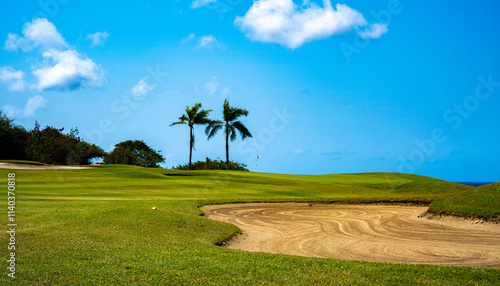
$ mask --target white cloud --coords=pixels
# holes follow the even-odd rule
[[[53,23],[44,18],[36,18],[24,25],[22,33],[25,37],[21,37],[16,34],[9,33],[4,46],[6,50],[10,50],[15,51],[19,49],[25,52],[40,46],[45,49],[63,47],[67,47],[67,43],[58,31]]]
[[[143,79],[141,79],[131,90],[132,94],[137,95],[135,96],[140,96],[144,95],[148,93],[154,89],[154,86],[149,84]]]
[[[40,108],[42,108],[46,106],[47,100],[42,97],[43,96],[37,95],[34,97],[30,98],[27,102],[26,106],[23,111],[25,116],[30,116],[34,115],[35,111]]]
[[[0,82],[7,85],[7,87],[9,91],[23,91],[25,88],[26,84],[23,78],[24,78],[24,73],[21,71],[15,71],[12,67],[8,66],[4,67],[0,66]]]
[[[217,1],[215,0],[196,0],[192,2],[191,7],[193,9],[205,6],[211,3]]]
[[[205,89],[210,93],[208,94],[212,95],[217,91],[219,84],[219,83],[216,76],[213,76],[211,80],[205,84]]]
[[[334,9],[331,4],[330,0],[323,0],[323,8],[309,1],[304,1],[302,6],[298,6],[291,0],[255,0],[252,6],[243,17],[236,17],[235,23],[251,40],[269,43],[277,43],[291,49],[295,49],[307,42],[327,38],[335,34],[339,34],[355,28],[366,26],[367,23],[362,14],[355,10],[343,4],[337,4]]]
[[[86,38],[92,41],[92,46],[95,46],[102,45],[106,39],[110,36],[110,34],[106,32],[97,32],[93,34],[88,34]]]
[[[182,46],[188,43],[195,41],[197,44],[196,43],[196,48],[204,48],[211,49],[215,47],[222,48],[225,46],[212,35],[206,35],[202,36],[197,39],[195,36],[196,35],[192,33],[182,40],[180,44]]]
[[[53,23],[44,18],[37,18],[25,24],[22,32],[23,36],[10,33],[5,43],[5,49],[14,51],[21,50],[25,52],[39,47],[43,60],[41,64],[32,67],[32,72],[37,82],[32,87],[41,91],[49,89],[64,90],[74,90],[80,88],[102,86],[105,82],[104,71],[91,60],[80,54],[75,49],[69,49],[68,45]],[[11,68],[6,70],[4,68],[0,81],[7,84],[10,91],[23,90],[25,85],[22,72],[16,72]],[[101,44],[110,34],[98,32],[93,35],[93,44]]]
[[[181,42],[181,46],[185,44],[190,42],[195,39],[195,34],[192,33],[187,36],[189,37],[184,38]]]
[[[230,91],[230,87],[227,87],[221,90],[221,95],[222,97],[226,97],[229,93]]]
[[[16,117],[20,114],[20,110],[18,108],[11,105],[5,105],[2,107],[2,111],[7,117],[11,118]]]
[[[377,39],[381,37],[384,34],[388,32],[387,24],[376,23],[371,25],[369,25],[371,26],[363,31],[359,31],[358,33],[362,38],[367,39]]]
[[[43,57],[48,60],[44,61],[49,64],[42,68],[33,70],[33,74],[38,80],[37,88],[40,90],[54,89],[61,90],[73,90],[84,87],[97,87],[102,86],[105,82],[104,75],[102,69],[95,64],[92,60],[82,57],[77,51],[73,50],[59,51],[53,49],[43,53]]]
[[[25,38],[24,37],[20,37],[16,34],[9,33],[6,41],[4,45],[4,49],[6,50],[15,51],[19,49],[20,49],[24,52],[28,51],[33,49],[33,46],[31,42]]]
[[[197,48],[208,48],[210,49],[214,47],[221,47],[225,46],[212,35],[205,35],[200,38],[198,43]]]
[[[300,148],[295,150],[292,152],[295,154],[301,154],[305,152]]]
[[[6,105],[2,108],[6,115],[10,117],[30,117],[34,115],[37,110],[41,108],[46,107],[47,101],[46,99],[39,95],[36,95],[28,100],[23,110],[11,105]]]

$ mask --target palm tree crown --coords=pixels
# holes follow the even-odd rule
[[[247,110],[229,106],[229,101],[225,99],[223,107],[223,121],[211,121],[206,128],[205,132],[209,139],[215,136],[219,130],[224,129],[224,133],[226,138],[226,167],[229,171],[229,140],[234,141],[237,137],[237,130],[240,134],[243,141],[246,137],[252,137],[250,131],[237,119],[242,116],[247,116],[249,112]]]
[[[180,121],[172,123],[170,126],[181,124],[187,124],[190,129],[190,146],[189,165],[190,170],[191,168],[192,150],[194,147],[195,142],[194,131],[194,125],[200,125],[213,124],[214,121],[208,118],[209,114],[212,110],[205,110],[201,109],[202,105],[201,103],[197,103],[192,107],[187,106],[185,110],[185,114],[178,118]]]

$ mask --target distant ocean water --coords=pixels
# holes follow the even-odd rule
[[[491,184],[494,182],[457,182],[457,183],[466,185],[474,187],[478,187],[484,185]]]

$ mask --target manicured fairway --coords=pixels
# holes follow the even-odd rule
[[[239,231],[235,226],[202,217],[201,205],[231,202],[321,201],[328,200],[384,200],[431,201],[451,193],[456,194],[474,189],[466,186],[413,175],[376,173],[321,176],[296,176],[235,172],[176,171],[125,166],[104,166],[93,169],[73,170],[12,170],[0,169],[0,180],[7,193],[7,173],[16,173],[16,218],[18,226],[16,231],[16,279],[9,278],[5,266],[0,281],[0,285],[107,285],[111,284],[176,285],[362,285],[390,284],[411,285],[500,285],[500,270],[492,269],[360,262],[243,252],[221,248],[216,246]],[[9,254],[7,233],[3,230],[0,243],[0,253],[5,265]],[[7,223],[7,201],[6,196],[1,209],[5,228]]]

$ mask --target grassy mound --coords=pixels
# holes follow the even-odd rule
[[[476,217],[487,219],[498,219],[500,216],[500,183],[495,183],[493,184],[485,185],[475,188],[469,189],[463,192],[451,194],[436,200],[429,206],[429,210],[433,213],[438,214],[447,214]]]
[[[15,279],[8,277],[5,272],[0,278],[0,285],[220,285],[376,285],[387,284],[414,285],[460,285],[473,284],[500,285],[500,270],[471,268],[360,262],[243,252],[220,248],[215,245],[240,231],[234,226],[202,217],[197,206],[208,203],[259,201],[381,200],[424,199],[431,200],[450,193],[462,193],[471,189],[466,186],[420,176],[382,173],[303,176],[216,171],[177,171],[116,165],[77,170],[0,170],[0,180],[5,187],[8,173],[16,172],[16,251],[17,271]],[[0,238],[0,256],[7,259],[10,251],[7,247],[9,239],[5,230]],[[7,200],[0,210],[0,216],[7,218]]]

